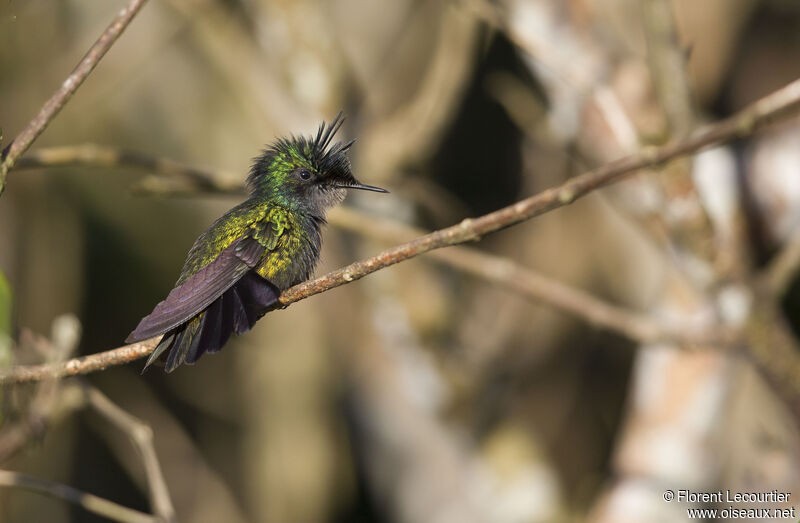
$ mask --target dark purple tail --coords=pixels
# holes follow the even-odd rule
[[[165,364],[165,371],[169,373],[182,364],[194,364],[204,353],[215,353],[221,350],[234,331],[238,336],[251,329],[258,319],[274,306],[280,293],[276,287],[251,270],[202,312],[165,334],[162,340],[149,358],[143,371],[165,353],[169,351]]]

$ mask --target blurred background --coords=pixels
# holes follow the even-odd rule
[[[741,352],[683,350],[665,343],[641,343],[422,256],[268,315],[248,334],[231,341],[223,351],[168,375],[137,362],[87,376],[85,380],[153,429],[155,447],[178,519],[187,522],[564,522],[687,521],[685,506],[662,501],[664,489],[794,492],[787,508],[800,497],[800,442],[797,419]],[[139,152],[218,172],[221,180],[240,182],[260,148],[281,134],[310,134],[342,108],[348,116],[341,138],[358,138],[351,155],[358,180],[391,189],[390,196],[352,194],[345,203],[359,212],[431,230],[497,209],[625,154],[680,138],[800,77],[800,4],[792,0],[511,0],[505,1],[333,0],[152,0],[32,148],[96,144]],[[771,261],[800,225],[800,118],[794,118],[758,134],[662,167],[472,245],[632,311],[678,325],[709,329],[746,322],[755,309],[751,276]],[[33,333],[56,338],[64,313],[76,316],[82,330],[74,355],[113,349],[170,289],[193,240],[242,196],[156,190],[171,179],[146,168],[63,165],[12,171],[0,204],[0,269],[11,292],[0,282],[1,365],[47,360]],[[13,434],[22,434],[0,467],[63,483],[141,511],[150,512],[142,462],[126,437],[95,413],[67,402],[67,383],[4,387],[0,452]],[[25,126],[125,2],[0,0],[0,122],[6,143]],[[17,489],[1,489],[0,521],[104,521],[71,504]],[[332,217],[317,275],[375,253],[393,242],[342,229]],[[800,286],[790,283],[780,295],[785,318],[799,326]]]

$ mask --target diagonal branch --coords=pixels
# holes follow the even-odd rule
[[[278,300],[285,307],[298,301],[354,281],[379,270],[433,250],[477,240],[483,236],[517,224],[544,213],[569,204],[597,189],[619,181],[639,169],[653,167],[678,157],[696,152],[706,147],[751,134],[780,117],[800,109],[800,78],[761,99],[733,116],[706,127],[688,138],[662,147],[645,148],[641,153],[626,157],[578,176],[560,185],[506,207],[474,219],[467,219],[456,225],[427,234],[411,241],[386,250],[368,259],[359,261],[320,277],[297,285],[285,291]],[[59,377],[92,372],[114,365],[119,365],[148,356],[154,349],[159,339],[153,339],[80,358],[56,365],[16,366],[0,374],[0,384],[41,380],[46,377]]]
[[[97,388],[87,385],[85,389],[88,405],[118,429],[128,435],[140,454],[145,471],[152,511],[165,523],[171,523],[176,521],[175,512],[153,443],[153,432],[150,426],[125,411],[115,404]]]
[[[145,513],[120,505],[116,503],[65,485],[33,477],[22,473],[0,470],[0,486],[19,488],[29,490],[65,500],[81,507],[87,511],[118,522],[127,523],[158,523],[158,519]]]
[[[147,0],[130,0],[127,6],[120,11],[111,23],[89,50],[72,72],[24,129],[0,155],[0,195],[4,191],[8,171],[13,168],[17,160],[30,146],[65,105],[130,23]]]
[[[735,115],[709,126],[686,139],[660,147],[645,148],[641,153],[628,156],[578,176],[560,185],[506,207],[474,219],[466,219],[456,225],[427,234],[412,241],[389,249],[371,258],[355,263],[316,279],[296,285],[283,293],[278,301],[284,306],[361,278],[373,272],[435,249],[477,240],[486,235],[517,224],[547,212],[569,204],[597,189],[619,181],[639,169],[656,166],[678,157],[693,153],[712,145],[750,134],[781,116],[800,109],[800,78],[784,87],[761,99]]]
[[[671,329],[643,315],[605,302],[583,291],[558,282],[508,259],[467,247],[456,247],[434,252],[431,259],[471,275],[502,286],[525,297],[554,307],[596,326],[614,331],[640,343],[648,343],[668,340],[680,345],[704,344],[711,341],[702,335]],[[232,175],[184,165],[174,161],[137,152],[89,144],[40,149],[24,157],[18,165],[17,169],[77,165],[95,167],[134,167],[158,173],[144,178],[134,186],[134,191],[152,195],[196,195],[201,192],[211,192],[215,194],[240,194],[244,192],[243,183]],[[334,226],[385,242],[407,242],[427,232],[389,219],[372,216],[347,208],[337,208],[330,214],[329,223]]]

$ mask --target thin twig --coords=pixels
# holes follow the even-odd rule
[[[126,523],[158,523],[158,519],[148,514],[120,505],[116,503],[65,485],[33,477],[22,473],[0,470],[0,486],[18,488],[29,490],[65,500],[81,507],[87,511],[115,521]]]
[[[621,180],[639,169],[653,167],[673,159],[725,141],[751,134],[776,119],[800,108],[800,78],[761,99],[735,115],[709,126],[686,139],[661,147],[646,148],[639,154],[628,156],[578,176],[560,185],[478,218],[464,220],[459,224],[424,235],[414,240],[386,250],[368,259],[359,261],[315,279],[295,286],[285,291],[279,298],[279,303],[284,307],[306,298],[354,281],[374,272],[432,250],[477,240],[486,235],[522,222],[544,213],[569,204],[597,189]],[[16,383],[92,372],[114,365],[120,365],[149,355],[158,343],[158,337],[142,342],[83,357],[58,365],[16,366],[0,374],[0,383]]]
[[[97,388],[87,385],[85,390],[89,406],[124,433],[128,435],[140,454],[144,466],[147,482],[151,507],[154,512],[163,522],[170,523],[176,521],[176,517],[159,461],[156,454],[153,442],[153,432],[150,426],[123,410],[115,404]]]
[[[23,130],[0,155],[0,195],[4,191],[8,171],[13,168],[17,160],[30,146],[33,142],[44,130],[72,96],[123,32],[147,0],[130,0],[127,6],[120,11],[111,23],[89,50],[73,71]]]
[[[0,384],[13,383],[34,382],[49,378],[61,378],[90,373],[102,370],[108,367],[120,365],[146,357],[154,350],[160,340],[160,336],[145,341],[123,346],[115,349],[72,359],[64,363],[16,366],[0,373]]]

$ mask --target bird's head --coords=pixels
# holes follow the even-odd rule
[[[279,139],[266,149],[254,162],[247,181],[251,196],[273,199],[279,204],[305,211],[322,218],[327,210],[344,199],[347,189],[358,189],[386,193],[384,189],[359,183],[352,174],[347,152],[355,141],[331,143],[344,121],[341,111],[329,125],[322,123],[315,137],[293,137]]]

